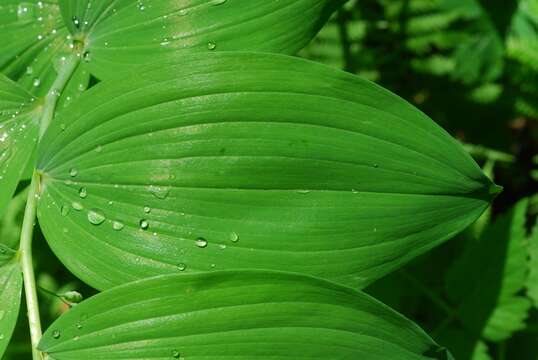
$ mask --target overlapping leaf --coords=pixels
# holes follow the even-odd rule
[[[19,86],[4,76],[0,74],[0,218],[4,213],[6,208],[12,196],[36,145],[39,128],[39,104],[37,104],[32,96]]]
[[[193,275],[169,275],[139,281],[106,291],[80,304],[52,324],[41,341],[40,348],[54,360],[69,359],[138,359],[142,358],[197,359],[317,359],[321,358],[338,359],[451,359],[447,351],[435,343],[415,325],[389,308],[360,292],[316,279],[282,273],[248,272],[218,272]]]
[[[100,79],[112,76],[119,70],[131,65],[154,63],[155,59],[165,57],[178,58],[189,52],[202,52],[226,50],[254,50],[287,53],[293,53],[301,49],[315,35],[332,13],[344,1],[340,0],[297,0],[289,2],[281,1],[249,0],[193,0],[176,2],[149,0],[117,0],[109,2],[90,0],[61,0],[62,12],[66,23],[76,38],[81,38],[85,44],[88,66]]]
[[[348,74],[299,59],[276,55],[224,53],[190,57],[167,67],[137,70],[137,77],[123,77],[121,82],[99,85],[72,107],[73,111],[58,118],[43,141],[39,160],[43,192],[38,211],[41,225],[53,250],[72,271],[90,284],[101,289],[149,275],[171,272],[237,268],[268,268],[316,274],[360,287],[378,278],[457,233],[478,217],[497,189],[459,145],[427,117],[396,96],[375,85]]]
[[[0,358],[2,357],[7,347],[17,320],[20,305],[22,285],[22,277],[20,268],[18,263],[15,259],[16,253],[0,242]]]

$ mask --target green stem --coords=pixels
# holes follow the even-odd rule
[[[20,242],[20,259],[23,276],[25,293],[29,323],[32,348],[32,354],[33,360],[42,360],[41,353],[37,350],[37,346],[40,340],[42,333],[39,312],[39,305],[37,295],[33,264],[32,251],[32,236],[36,218],[37,200],[39,192],[39,176],[34,172],[28,195],[22,227]]]
[[[34,272],[32,252],[32,243],[33,229],[35,225],[37,209],[37,203],[41,192],[40,185],[40,176],[37,171],[34,171],[29,189],[22,227],[20,241],[20,260],[23,277],[31,340],[33,360],[43,360],[42,354],[37,348],[42,335],[36,284]],[[62,67],[44,100],[43,111],[40,123],[39,136],[40,141],[53,118],[59,97],[80,62],[80,54],[75,53],[63,59]]]
[[[63,91],[67,83],[74,72],[80,61],[80,54],[77,53],[65,58],[63,61],[63,65],[55,80],[46,96],[44,102],[43,113],[40,124],[39,139],[41,139],[53,118],[57,103],[60,95]]]

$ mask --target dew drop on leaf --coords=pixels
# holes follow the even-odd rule
[[[105,220],[105,216],[101,211],[96,209],[93,209],[89,211],[87,215],[88,220],[91,224],[98,225],[102,224]]]
[[[87,196],[87,191],[85,187],[81,187],[83,188],[80,188],[79,193],[80,198],[86,198]]]
[[[73,209],[77,211],[81,211],[83,209],[83,205],[81,203],[77,202],[72,202],[71,206],[72,206]]]
[[[186,268],[186,264],[182,263],[179,263],[177,266],[178,270],[180,271],[184,271]]]
[[[216,44],[213,42],[208,42],[207,47],[210,50],[215,50],[216,48]]]
[[[200,237],[196,240],[196,246],[200,248],[203,248],[207,247],[208,243],[204,238]]]
[[[238,242],[239,238],[238,234],[234,232],[233,231],[230,235],[230,240],[233,242]]]
[[[67,216],[70,210],[70,208],[68,206],[64,205],[62,205],[60,211],[61,215],[63,216]]]
[[[72,177],[76,177],[78,173],[78,172],[75,168],[71,168],[69,171],[69,175]]]
[[[56,339],[60,338],[61,334],[59,330],[54,330],[52,334],[52,337]]]
[[[113,220],[112,225],[113,230],[117,231],[121,231],[124,227],[124,224],[122,222],[118,221],[114,221]]]
[[[159,199],[164,199],[168,196],[169,192],[169,189],[165,187],[151,185],[147,187],[148,191],[154,196]]]
[[[178,359],[180,358],[180,354],[179,351],[175,350],[172,351],[172,356],[174,359]]]
[[[144,212],[147,214],[149,214],[151,212],[151,208],[149,206],[145,206],[144,208]]]
[[[149,227],[149,222],[145,219],[141,219],[139,223],[140,228],[144,230],[148,229]]]

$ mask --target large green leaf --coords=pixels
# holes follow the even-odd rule
[[[525,225],[528,200],[524,198],[511,211],[499,217],[493,224],[486,228],[479,240],[473,242],[469,242],[465,252],[454,264],[447,277],[447,289],[452,298],[459,303],[457,314],[461,320],[473,333],[491,341],[500,341],[509,338],[513,332],[524,328],[528,311],[531,306],[529,299],[518,294],[523,290],[527,280],[527,270],[526,266],[528,253],[526,245]]]
[[[36,145],[39,128],[39,104],[35,102],[33,97],[18,85],[7,78],[0,73],[0,218],[3,215],[29,160]]]
[[[122,76],[122,81],[99,84],[59,117],[44,138],[39,161],[43,191],[38,210],[39,221],[52,249],[71,270],[88,283],[101,289],[151,275],[171,272],[239,268],[268,268],[313,274],[361,287],[461,231],[480,215],[497,189],[456,141],[423,114],[390,92],[352,75],[303,60],[279,55],[223,53],[193,56],[159,69],[139,69],[136,76]]]
[[[309,42],[343,0],[306,0],[284,1],[250,0],[199,0],[177,1],[135,0],[117,0],[109,2],[88,0],[60,0],[64,19],[74,36],[84,42],[89,69],[100,78],[113,76],[117,71],[131,65],[154,63],[156,57],[170,56],[176,58],[190,52],[207,52],[225,50],[253,50],[288,53],[295,53]]]
[[[419,327],[381,303],[360,292],[317,279],[283,273],[247,272],[220,272],[191,275],[184,274],[167,275],[134,282],[106,291],[80,304],[54,322],[44,335],[39,347],[53,359],[162,359],[221,359],[225,360],[246,359],[375,359],[446,359],[450,357],[447,351],[432,341]]]
[[[16,259],[17,253],[0,242],[0,358],[2,358],[10,339],[17,320],[20,305],[22,285],[22,276],[18,261]]]

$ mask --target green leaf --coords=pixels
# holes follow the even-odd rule
[[[0,358],[2,358],[10,339],[17,320],[20,305],[22,285],[22,275],[18,261],[15,260],[16,252],[12,250],[0,243]]]
[[[36,146],[39,128],[39,107],[32,96],[15,83],[4,76],[0,74],[0,219],[4,213],[31,156]]]
[[[501,215],[493,224],[486,228],[479,240],[470,241],[461,258],[457,259],[447,276],[447,291],[459,305],[458,313],[461,320],[470,330],[490,341],[501,341],[510,337],[513,332],[523,329],[531,301],[519,294],[526,284],[527,278],[527,270],[525,266],[527,259],[525,228],[526,211],[528,202],[525,198],[519,202],[509,213]]]
[[[24,212],[28,191],[24,190],[19,193],[12,199],[7,208],[4,215],[0,220],[0,243],[1,243],[13,249],[18,247],[20,236],[22,223]]]
[[[322,358],[339,359],[446,359],[450,356],[446,350],[433,342],[419,327],[381,303],[363,293],[313,278],[283,273],[246,271],[242,272],[220,272],[191,275],[174,274],[138,281],[109,290],[81,303],[53,323],[44,335],[39,347],[53,359],[132,359],[151,358],[174,359],[318,359]]]
[[[534,306],[538,308],[538,222],[534,227],[530,237],[528,238],[529,254],[529,273],[527,281],[527,292],[528,296],[533,300]]]
[[[102,289],[147,276],[169,272],[246,268],[274,269],[313,274],[355,286],[366,285],[464,229],[482,213],[497,189],[458,143],[422,113],[388,91],[352,75],[293,57],[250,53],[223,53],[188,57],[167,66],[137,70],[136,76],[124,76],[121,81],[98,84],[52,124],[42,143],[39,162],[43,191],[38,209],[39,220],[50,246],[68,268],[90,285]]]
[[[156,58],[169,56],[173,59],[180,58],[191,52],[208,52],[226,50],[252,50],[287,53],[292,54],[304,47],[328,19],[331,14],[343,1],[339,0],[296,0],[291,2],[258,0],[198,0],[186,1],[120,0],[109,2],[86,0],[60,0],[64,20],[72,33],[85,44],[86,57],[90,71],[100,78],[114,76],[116,72],[132,65],[154,63]]]
[[[30,0],[32,1],[6,0],[0,6],[0,42],[8,45],[3,47],[0,56],[0,69],[5,75],[18,82],[35,96],[43,96],[51,86],[56,76],[56,68],[62,65],[58,62],[63,54],[72,51],[69,46],[73,44],[67,30],[63,24],[57,0],[45,1]]]

